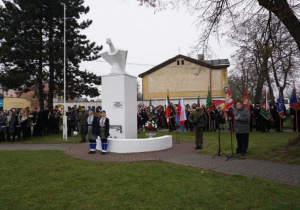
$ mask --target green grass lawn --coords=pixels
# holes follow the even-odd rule
[[[296,164],[300,164],[300,146],[289,146],[289,140],[297,137],[298,134],[293,132],[287,132],[279,133],[275,132],[265,133],[258,132],[254,132],[249,134],[249,142],[248,153],[245,158],[259,159],[280,162]],[[215,154],[218,150],[218,139],[219,137],[218,132],[204,132],[204,137],[203,135],[205,145],[204,149],[200,150],[199,153],[210,154]],[[226,155],[231,155],[231,132],[220,132],[221,145],[221,149]],[[180,139],[180,141],[194,141],[195,137],[193,133],[189,132],[182,133],[180,132],[177,133],[173,132],[159,132],[157,136],[166,135],[173,135],[173,140]],[[233,151],[235,154],[236,145],[236,141],[235,134],[232,135],[234,144]],[[140,138],[146,137],[145,134],[139,134]]]
[[[0,189],[0,209],[7,209],[136,209],[181,209],[185,208],[196,209],[251,209],[255,208],[266,209],[299,209],[300,188],[288,186],[259,179],[233,175],[226,175],[201,169],[157,161],[153,162],[123,163],[92,162],[74,159],[59,151],[0,151],[0,161],[1,169],[0,178],[1,182]]]

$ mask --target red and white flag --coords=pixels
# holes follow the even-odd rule
[[[243,103],[246,108],[250,111],[250,105],[251,103],[246,89],[244,93]]]
[[[183,103],[183,97],[180,102],[179,100],[178,107],[180,107],[180,115],[179,117],[180,121],[180,125],[183,125],[183,127],[186,120],[186,118],[185,107]]]
[[[165,115],[167,122],[168,126],[169,124],[169,117],[170,113],[169,104],[169,96],[167,93],[166,106]]]
[[[233,109],[234,109],[233,104],[234,106],[234,101],[233,100],[229,89],[228,88],[227,95],[225,102],[225,111],[229,111],[227,110],[231,107]]]

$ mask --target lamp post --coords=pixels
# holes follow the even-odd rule
[[[67,119],[66,112],[67,114],[66,101],[66,6],[63,2],[64,8],[64,108],[63,125],[63,140],[66,141],[67,141]]]

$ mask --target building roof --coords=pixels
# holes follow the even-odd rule
[[[86,98],[76,98],[74,99],[67,102],[88,102],[90,101]]]
[[[195,59],[180,54],[176,56],[154,67],[143,73],[139,74],[139,77],[143,78],[144,76],[152,73],[159,69],[160,69],[174,62],[178,59],[181,58],[192,63],[194,63],[198,65],[213,69],[219,69],[226,68],[230,66],[229,59],[213,60],[202,61]]]
[[[214,66],[221,66],[228,65],[229,67],[230,63],[228,59],[219,59],[215,60],[205,60],[204,62]]]

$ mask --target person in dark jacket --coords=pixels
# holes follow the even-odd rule
[[[40,137],[42,136],[43,126],[43,112],[39,109],[41,108],[37,108],[37,113],[35,121],[35,125],[36,131],[34,135],[35,137],[39,136]]]
[[[78,122],[79,122],[79,129],[80,127],[79,132],[81,137],[81,141],[79,142],[84,143],[86,142],[86,135],[84,131],[85,130],[85,126],[87,115],[88,115],[85,109],[85,106],[81,106],[81,110],[80,111],[76,117]]]
[[[97,119],[97,118],[94,113],[94,109],[93,108],[89,108],[88,111],[88,117],[86,118],[85,131],[86,137],[89,141],[90,150],[88,154],[95,154],[96,148],[96,137],[100,135],[100,131],[99,122]]]
[[[44,110],[42,112],[42,121],[43,131],[44,135],[49,135],[49,125],[50,113],[48,107],[49,106],[45,106]]]
[[[290,113],[292,117],[293,121],[293,129],[294,133],[295,131],[299,131],[300,125],[300,109],[297,110],[297,111],[293,108],[291,106],[290,111]],[[298,125],[298,129],[297,127]]]
[[[257,102],[256,104],[253,112],[255,120],[256,124],[255,122],[256,127],[256,131],[260,131],[261,129],[260,122],[261,118],[260,111],[260,102]]]
[[[59,128],[60,112],[56,109],[54,109],[51,114],[50,116],[50,120],[52,128],[52,131],[54,134],[58,134],[59,132]]]
[[[247,152],[249,140],[250,124],[250,113],[248,109],[244,107],[243,103],[240,101],[238,101],[237,104],[237,108],[234,112],[234,123],[237,141],[237,144],[238,146],[236,150],[236,153],[242,153],[242,154],[244,157]]]
[[[0,111],[0,142],[3,142],[5,139],[6,121],[6,117],[5,113],[1,110]]]
[[[37,117],[37,107],[35,107],[33,112],[31,113],[32,117],[32,121],[33,131],[33,136],[37,136],[37,129],[36,125]]]
[[[68,137],[70,137],[73,130],[74,132],[75,130],[76,116],[72,107],[67,114],[67,121],[68,133]]]
[[[109,129],[110,125],[109,120],[106,116],[106,112],[105,110],[101,110],[101,118],[99,123],[100,125],[100,135],[101,141],[102,151],[101,155],[102,153],[103,155],[107,153],[107,148],[108,144],[107,143],[107,139],[110,134],[109,133]]]
[[[18,123],[18,117],[15,109],[10,110],[12,111],[11,119],[10,122],[9,126],[10,140],[13,141],[15,140],[16,132],[17,128],[16,130],[16,127]]]

